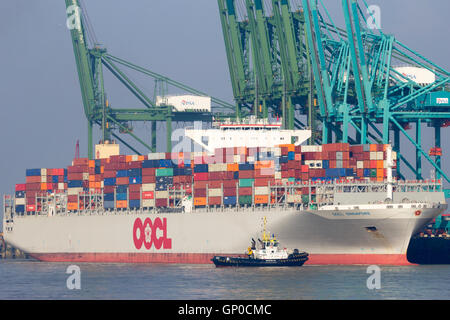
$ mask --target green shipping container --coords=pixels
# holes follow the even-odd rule
[[[251,205],[252,203],[252,196],[248,195],[246,196],[239,196],[239,204],[242,205]]]
[[[239,187],[252,187],[253,185],[254,179],[239,179]]]
[[[308,203],[309,201],[309,195],[302,195],[302,202],[304,203]]]
[[[173,176],[173,168],[164,168],[162,169],[156,169],[156,175],[157,177],[166,176]]]
[[[377,177],[377,169],[370,169],[370,177]]]

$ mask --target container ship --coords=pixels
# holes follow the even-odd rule
[[[117,144],[99,145],[95,160],[76,159],[65,169],[26,169],[25,183],[15,185],[15,195],[4,195],[4,237],[6,242],[39,260],[66,262],[171,263],[208,264],[214,255],[245,256],[243,249],[261,233],[262,221],[266,217],[268,230],[276,234],[281,244],[289,248],[297,248],[310,254],[306,264],[372,264],[407,265],[407,249],[412,235],[447,209],[441,180],[401,181],[395,178],[396,156],[390,145],[377,144],[351,145],[344,143],[305,145],[312,132],[308,130],[282,130],[280,122],[270,123],[253,119],[253,121],[222,122],[207,130],[185,129],[185,136],[204,149],[198,152],[154,153],[146,155],[119,155]]]

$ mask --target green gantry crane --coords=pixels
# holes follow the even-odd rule
[[[207,96],[207,94],[164,76],[109,54],[106,49],[101,47],[97,42],[88,18],[84,8],[80,6],[79,0],[65,0],[69,28],[71,35],[85,114],[88,122],[88,158],[93,159],[93,126],[98,125],[101,129],[103,142],[109,140],[113,137],[121,142],[137,154],[141,154],[134,147],[116,134],[117,128],[120,132],[128,134],[143,146],[150,151],[156,152],[156,122],[166,122],[167,152],[171,151],[172,122],[185,122],[202,121],[211,122],[214,117],[218,118],[222,116],[234,116],[234,114],[225,113],[199,112],[190,111],[184,112],[177,112],[172,106],[162,105],[156,105],[154,100],[150,99],[137,84],[130,79],[121,68],[126,68],[153,78],[156,86],[157,82],[173,86],[195,95]],[[104,85],[104,68],[110,71],[137,99],[145,107],[141,108],[113,108],[107,100]],[[150,145],[133,133],[127,123],[135,121],[150,121],[152,133]],[[236,109],[233,105],[212,96],[210,100],[224,111]]]

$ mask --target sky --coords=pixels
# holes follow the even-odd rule
[[[25,168],[57,168],[69,165],[74,155],[76,140],[80,141],[81,156],[86,156],[87,126],[84,116],[70,33],[66,26],[65,2],[61,0],[1,0],[0,5],[0,141],[1,145],[0,170],[0,194],[13,193],[15,183],[25,183]],[[110,54],[144,67],[229,102],[233,100],[224,43],[216,0],[183,1],[179,0],[84,0],[97,37]],[[445,69],[450,70],[450,44],[448,40],[450,0],[367,0],[369,5],[376,4],[381,8],[381,18],[383,32],[395,35],[398,39]],[[106,90],[112,107],[136,107],[135,99],[127,93],[117,81],[106,77]],[[343,26],[341,0],[323,0],[337,25]],[[136,82],[153,94],[153,82],[145,78],[136,78]],[[426,143],[432,144],[433,138],[430,130],[424,128]],[[148,124],[136,124],[138,131],[148,129]],[[449,149],[444,130],[443,135],[444,152]],[[443,156],[444,169],[448,158]],[[405,149],[412,146],[404,141]],[[430,169],[424,165],[424,172]]]

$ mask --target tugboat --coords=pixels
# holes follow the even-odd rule
[[[257,251],[256,246],[256,242],[253,238],[251,247],[248,247],[247,253],[247,257],[215,256],[210,260],[218,267],[228,266],[241,267],[270,267],[293,266],[302,266],[308,259],[309,254],[305,252],[301,252],[297,249],[294,249],[290,254],[286,248],[280,250],[280,245],[274,234],[270,237],[266,231],[266,219],[264,216],[264,229],[262,237],[262,240],[258,239],[261,247]]]

